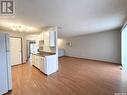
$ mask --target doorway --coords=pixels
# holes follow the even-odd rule
[[[32,41],[28,40],[27,43],[27,56],[29,61],[31,62],[32,58],[32,53],[35,53],[37,50],[36,45],[36,41]]]
[[[10,40],[10,50],[11,60],[11,64],[12,66],[20,64],[22,64],[22,39],[20,38],[11,37]]]

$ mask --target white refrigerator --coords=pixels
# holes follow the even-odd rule
[[[10,90],[12,90],[12,78],[11,71],[10,56],[10,52],[9,39],[9,35],[4,33],[0,33],[0,95],[1,95],[8,92]]]

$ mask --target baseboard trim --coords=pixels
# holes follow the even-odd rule
[[[80,59],[88,60],[100,62],[109,63],[119,65],[123,66],[122,65],[121,63],[110,62],[108,61],[97,60],[93,59],[83,58],[71,56],[64,56],[62,57],[67,57]]]
[[[24,63],[13,65],[11,67],[22,65],[27,63],[28,62],[24,62]]]

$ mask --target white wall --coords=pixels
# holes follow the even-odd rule
[[[65,55],[68,56],[83,58],[92,59],[96,60],[112,62],[117,63],[121,63],[121,56],[120,58],[121,54],[121,32],[119,31],[110,31],[106,32],[102,32],[100,33],[90,34],[85,35],[69,38],[65,38],[63,43],[63,41],[62,40],[62,45],[58,47],[64,48],[65,50]],[[67,47],[66,42],[72,42],[72,46],[68,46]]]
[[[64,39],[59,38],[57,41],[58,41],[58,47],[60,48],[64,48]]]
[[[27,40],[32,40],[38,42],[40,38],[40,35],[38,34],[29,34],[31,35],[26,35],[25,38]]]

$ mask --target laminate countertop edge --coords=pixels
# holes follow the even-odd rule
[[[49,56],[57,54],[55,53],[43,52],[39,53],[35,53],[37,54],[31,53],[34,55],[41,56],[39,57],[44,57]]]

